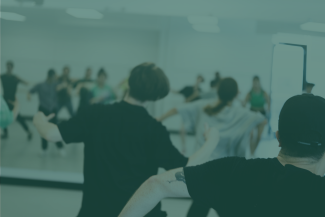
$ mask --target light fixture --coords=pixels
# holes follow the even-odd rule
[[[0,12],[0,15],[1,19],[13,21],[21,21],[21,22],[26,20],[26,17],[16,13],[8,12]]]
[[[102,14],[96,10],[92,9],[73,8],[70,8],[65,11],[68,13],[68,14],[77,18],[94,19],[101,19],[103,18],[103,14]]]
[[[193,29],[200,32],[207,32],[216,33],[220,32],[220,28],[216,25],[208,24],[194,24],[196,25],[192,25]]]
[[[215,17],[211,16],[189,16],[188,19],[189,23],[194,24],[213,24],[217,25],[218,21],[219,20]]]
[[[318,23],[312,22],[309,22],[305,23],[300,26],[302,30],[311,31],[321,32],[325,32],[325,23]]]
[[[188,16],[187,18],[189,23],[191,24],[193,29],[199,32],[203,32],[216,33],[220,32],[220,29],[217,24],[218,24],[218,20],[217,17],[211,16]]]

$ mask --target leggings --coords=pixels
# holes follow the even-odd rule
[[[25,117],[24,119],[19,113],[16,119],[18,122],[23,128],[27,133],[31,133],[30,132],[28,125],[26,123]],[[12,104],[7,101],[9,100],[5,100],[10,110],[13,110],[13,106]],[[5,127],[3,131],[5,135],[8,135],[8,129],[6,128]]]

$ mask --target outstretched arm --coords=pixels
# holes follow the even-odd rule
[[[242,104],[245,108],[247,103],[250,99],[250,95],[249,92],[246,96],[246,97]]]
[[[210,159],[212,151],[213,152],[214,151],[218,144],[220,139],[219,130],[215,128],[208,129],[208,127],[207,127],[205,135],[206,139],[206,141],[204,145],[197,151],[191,156],[189,158],[188,162],[186,166],[193,166],[201,164],[206,162]]]
[[[184,197],[189,198],[190,196],[188,191],[184,174],[183,168],[178,168],[150,178],[145,182],[141,186],[132,197],[126,205],[118,217],[143,217],[155,207],[163,198],[170,197]]]
[[[58,142],[63,140],[57,125],[53,124],[48,121],[54,117],[54,114],[52,114],[46,117],[42,112],[39,112],[34,116],[33,121],[33,122],[36,128],[40,134],[42,138],[46,139],[47,141],[54,142]]]
[[[172,109],[163,115],[159,118],[157,120],[161,122],[166,119],[177,114],[178,112],[176,108],[174,108]]]

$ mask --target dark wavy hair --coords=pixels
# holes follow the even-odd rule
[[[144,63],[134,67],[131,71],[130,76],[128,81],[129,87],[129,95],[134,98],[142,102],[147,101],[155,101],[163,98],[168,95],[170,88],[168,79],[163,70],[158,67],[152,63]]]
[[[238,92],[238,85],[236,81],[232,78],[225,78],[220,81],[220,84],[218,88],[218,94],[220,102],[220,103],[214,106],[209,106],[205,107],[204,111],[210,116],[218,114],[223,108],[237,96]]]

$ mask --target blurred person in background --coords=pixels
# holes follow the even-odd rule
[[[281,151],[276,158],[246,160],[245,158],[231,157],[215,160],[199,166],[180,168],[152,177],[145,182],[136,192],[125,207],[119,217],[136,217],[145,216],[158,203],[165,198],[191,198],[195,201],[200,201],[205,204],[209,204],[216,211],[220,217],[299,217],[317,217],[324,216],[325,190],[325,99],[311,94],[303,94],[288,99],[281,110],[279,117],[279,129],[276,134]],[[202,217],[202,215],[196,215],[196,217]]]
[[[6,64],[7,69],[5,73],[1,76],[1,80],[3,88],[3,97],[9,107],[10,110],[13,110],[16,99],[17,88],[20,83],[25,84],[23,85],[28,85],[28,83],[17,76],[13,73],[14,64],[12,61],[8,61]],[[29,128],[26,122],[25,118],[23,118],[19,113],[16,118],[27,134],[28,141],[32,139],[32,133]],[[1,137],[3,139],[7,139],[8,137],[8,129],[4,127],[3,134]]]
[[[200,99],[215,99],[217,96],[218,98],[217,94],[217,90],[221,80],[221,77],[219,72],[216,72],[215,77],[210,83],[210,90],[208,92],[204,92],[200,95]]]
[[[91,105],[91,100],[93,96],[92,94],[92,90],[94,87],[94,81],[92,78],[92,72],[91,68],[87,68],[86,70],[85,77],[75,82],[74,87],[76,88],[76,92],[79,96],[80,97],[79,104],[77,111],[77,113],[80,113],[86,109]]]
[[[250,107],[251,111],[258,112],[262,114],[266,117],[269,118],[270,108],[271,104],[270,103],[270,99],[268,95],[264,89],[262,88],[260,80],[258,76],[254,76],[253,81],[253,86],[251,90],[247,95],[243,104],[244,108],[248,102],[250,103]],[[265,125],[261,125],[256,129],[257,133],[253,131],[251,135],[251,143],[252,149],[256,149],[258,142],[261,138],[261,136],[264,130]]]
[[[115,94],[113,89],[106,83],[108,77],[106,71],[102,68],[101,68],[98,73],[97,76],[97,81],[94,88],[92,89],[92,93],[93,97],[91,100],[91,104],[110,104],[116,101],[116,94]]]
[[[303,93],[312,94],[312,91],[315,85],[316,84],[310,83],[307,82],[305,86],[305,91],[304,89]]]
[[[196,135],[196,143],[200,148],[204,142],[204,124],[207,124],[218,129],[220,133],[220,141],[216,149],[212,151],[211,158],[207,158],[206,161],[214,159],[218,159],[231,156],[246,157],[255,153],[256,147],[251,147],[246,145],[249,141],[249,134],[257,127],[263,126],[267,123],[265,117],[259,113],[253,112],[240,106],[233,105],[233,102],[238,94],[238,86],[236,81],[232,78],[225,78],[221,80],[218,90],[218,99],[200,100],[196,102],[186,104],[173,109],[168,112],[158,120],[162,121],[174,115],[179,114],[186,117],[186,118],[192,121],[187,123],[191,129],[195,129]],[[210,207],[199,201],[194,201],[188,213],[188,217],[197,216],[203,217],[208,215]]]
[[[245,107],[248,102],[249,102],[251,107],[250,106],[251,111],[254,111],[259,112],[265,116],[270,110],[270,99],[268,95],[264,89],[262,88],[260,80],[258,76],[254,76],[253,81],[253,86],[251,90],[246,96],[245,100],[243,104]],[[267,108],[264,107],[267,106]]]
[[[202,163],[204,159],[208,158],[218,143],[218,133],[208,134],[208,142],[197,152],[189,158],[182,156],[171,142],[169,134],[166,128],[149,114],[145,107],[147,101],[154,101],[164,98],[169,92],[169,81],[164,72],[153,63],[143,63],[133,68],[128,81],[130,89],[124,100],[110,105],[92,105],[82,113],[75,116],[68,121],[60,123],[58,126],[49,122],[44,114],[40,112],[34,117],[34,124],[42,137],[53,142],[63,141],[67,143],[85,142],[83,202],[78,217],[101,216],[116,217],[138,187],[151,176],[157,174],[158,168],[161,167],[167,170],[188,165],[194,165]],[[159,202],[147,217],[165,217],[166,213],[161,211],[161,205]]]
[[[3,99],[2,94],[2,86],[0,81],[0,95],[1,99],[0,106],[0,128],[3,128],[1,129],[8,127],[16,118],[19,112],[19,105],[17,100],[13,103],[13,107],[12,112],[9,108],[5,100]]]
[[[201,91],[202,93],[200,86],[204,81],[204,80],[203,76],[199,75],[198,75],[194,86],[186,86],[182,89],[179,91],[172,91],[175,93],[183,95],[186,103],[192,102],[200,99]],[[181,150],[183,154],[186,154],[187,149],[186,148],[186,134],[189,133],[195,133],[194,129],[192,129],[186,128],[186,123],[191,120],[189,120],[184,117],[183,120],[180,131],[180,136],[182,144],[182,148]]]
[[[70,77],[70,68],[67,66],[66,65],[63,69],[62,74],[58,79],[59,83],[58,88],[58,105],[57,112],[59,113],[62,108],[66,107],[71,117],[75,116],[74,115],[74,111],[71,97],[72,93],[72,89],[73,81]]]
[[[124,79],[119,83],[118,87],[117,85],[117,90],[122,92],[121,97],[119,98],[123,99],[125,99],[123,98],[127,95],[129,88],[128,81],[129,77],[128,77]]]
[[[36,85],[29,91],[28,95],[28,99],[30,102],[31,98],[31,94],[37,94],[39,99],[39,103],[40,103],[38,110],[47,116],[51,115],[49,121],[54,124],[57,124],[58,100],[57,102],[57,98],[58,84],[56,73],[53,69],[50,69],[47,74],[47,77],[45,81],[40,83]],[[42,138],[41,139],[42,153],[44,156],[47,152],[48,146],[48,141]],[[63,143],[59,140],[56,144],[56,145],[59,150],[61,155],[65,155],[65,152],[63,148]]]
[[[185,102],[190,102],[195,101],[199,99],[200,99],[201,88],[200,87],[201,83],[205,82],[203,76],[199,75],[198,77],[197,75],[196,83],[192,86],[185,86],[184,88],[179,91],[174,91],[172,92],[177,93],[183,95],[185,99]]]

